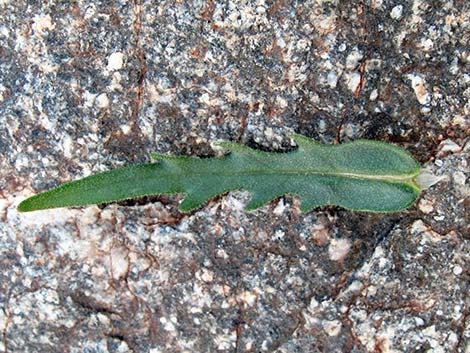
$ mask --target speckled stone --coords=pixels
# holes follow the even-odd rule
[[[181,352],[469,352],[470,344],[469,250],[470,100],[470,4],[465,1],[266,1],[113,1],[35,2],[0,0],[0,352],[137,352],[154,353]],[[286,136],[294,131],[329,144],[364,138],[392,142],[409,150],[425,167],[428,185],[417,204],[405,212],[390,215],[354,213],[330,206],[303,215],[295,198],[285,197],[248,214],[243,209],[250,195],[238,191],[215,199],[199,210],[185,216],[176,210],[181,196],[158,196],[110,205],[19,214],[15,207],[27,196],[77,178],[130,163],[149,161],[150,152],[210,156],[219,153],[210,143],[225,139],[268,150],[287,150],[295,147]]]

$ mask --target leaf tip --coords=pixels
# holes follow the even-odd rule
[[[48,207],[44,207],[44,205],[39,202],[38,196],[41,195],[40,193],[39,195],[35,195],[28,198],[20,202],[20,203],[17,207],[17,211],[21,213],[29,212],[46,209]]]
[[[27,199],[23,201],[17,206],[17,211],[22,213],[32,211],[32,210],[28,205],[28,199]]]

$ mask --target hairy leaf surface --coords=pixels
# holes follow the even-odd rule
[[[233,190],[241,189],[249,191],[253,195],[246,209],[253,210],[276,198],[286,194],[296,195],[301,198],[301,210],[306,212],[322,205],[337,205],[353,210],[380,212],[391,212],[405,209],[415,201],[421,191],[413,180],[420,173],[420,167],[416,160],[402,148],[381,142],[363,140],[337,145],[324,145],[299,135],[293,135],[299,148],[289,153],[265,152],[229,142],[222,142],[218,144],[231,152],[220,158],[171,157],[162,155],[153,155],[157,163],[130,166],[91,176],[68,183],[25,200],[17,208],[23,212],[43,209],[104,203],[156,194],[169,194],[182,193],[186,195],[179,208],[184,213],[199,207],[212,197]]]

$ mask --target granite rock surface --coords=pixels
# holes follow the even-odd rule
[[[56,1],[43,2],[0,0],[0,352],[238,352],[470,352],[470,187],[470,4],[465,1],[338,1],[265,1]],[[211,156],[218,154],[210,143],[224,139],[275,152],[296,148],[286,135],[296,132],[329,144],[362,138],[391,142],[407,149],[424,165],[423,183],[428,186],[414,207],[397,214],[355,213],[331,206],[302,215],[297,198],[283,197],[250,214],[243,210],[250,194],[236,191],[215,199],[189,215],[176,211],[181,196],[154,196],[105,206],[18,213],[15,208],[23,198],[74,179],[127,164],[149,161],[150,152]]]

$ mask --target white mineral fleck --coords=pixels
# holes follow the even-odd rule
[[[286,207],[286,206],[283,199],[280,199],[278,202],[277,206],[274,208],[273,213],[277,216],[281,216],[283,213]]]
[[[388,265],[389,261],[385,258],[380,258],[378,261],[378,265],[381,269],[386,267]]]
[[[93,206],[83,209],[83,213],[80,215],[79,222],[80,226],[83,226],[92,225],[96,223],[100,214],[100,209],[96,206]]]
[[[129,134],[131,130],[131,126],[127,124],[122,124],[120,127],[120,128],[124,135],[125,135]]]
[[[166,331],[175,331],[175,327],[173,323],[171,321],[164,317],[162,317],[161,316],[160,321],[163,326],[163,329]]]
[[[215,337],[215,342],[217,346],[217,349],[221,351],[227,351],[233,348],[235,344],[236,338],[236,332],[235,330],[230,334],[225,334],[219,335]]]
[[[453,180],[454,180],[456,184],[461,185],[465,185],[467,179],[465,175],[462,171],[456,171],[453,175]]]
[[[110,102],[109,101],[108,97],[107,97],[106,93],[103,93],[96,97],[96,103],[99,108],[106,108],[108,107]]]
[[[274,235],[274,238],[280,240],[282,240],[284,238],[285,234],[285,232],[281,230],[277,230]]]
[[[330,15],[324,13],[318,14],[314,11],[311,11],[310,20],[318,33],[322,35],[330,33],[334,31],[337,26],[337,21],[336,14],[333,10]]]
[[[39,69],[44,73],[52,73],[57,71],[59,67],[60,66],[56,65],[53,63],[45,61],[41,61],[39,64]]]
[[[383,4],[383,0],[372,0],[371,5],[372,8],[375,9],[379,9],[381,8]]]
[[[123,88],[121,84],[122,77],[120,73],[117,71],[113,73],[111,83],[107,88],[110,90],[108,91],[121,91]],[[152,93],[148,93],[151,98],[152,96],[153,91]]]
[[[216,252],[216,255],[218,258],[227,259],[229,258],[229,256],[226,251],[222,249],[218,249]]]
[[[331,88],[335,88],[337,85],[338,80],[338,76],[334,71],[330,71],[327,76],[327,82],[330,87]]]
[[[124,60],[124,54],[121,52],[113,52],[108,58],[107,70],[112,71],[118,70],[122,69]]]
[[[453,268],[453,272],[456,276],[460,275],[463,271],[462,267],[458,265],[455,265]]]
[[[274,132],[272,128],[269,127],[264,130],[264,135],[270,140],[272,140],[274,135]]]
[[[416,74],[412,74],[408,75],[408,77],[411,81],[411,85],[414,91],[418,101],[420,104],[425,105],[429,104],[431,100],[431,96],[427,90],[425,80],[420,76]]]
[[[115,352],[118,353],[126,353],[131,351],[129,347],[126,342],[122,341],[121,341],[118,347],[117,347]]]
[[[123,248],[112,248],[110,256],[110,263],[112,274],[114,279],[117,280],[124,277],[128,271],[129,265],[128,257],[127,251]]]
[[[403,10],[403,6],[401,5],[397,5],[391,10],[390,15],[392,19],[399,20],[402,16]]]
[[[262,343],[261,348],[263,351],[267,351],[268,350],[269,342],[268,340],[264,340]]]
[[[83,103],[84,106],[89,108],[92,107],[95,101],[96,95],[86,90],[85,90],[82,97],[83,97],[84,102]]]
[[[288,103],[286,99],[280,96],[277,96],[276,98],[276,102],[279,107],[282,108],[286,108],[288,105]]]
[[[434,45],[433,41],[431,39],[427,38],[428,39],[422,39],[419,44],[419,47],[424,51],[429,51],[433,49]]]
[[[371,93],[369,98],[371,101],[375,101],[378,97],[378,91],[377,89],[373,89]]]
[[[201,95],[198,100],[200,100],[198,101],[204,104],[209,105],[210,105],[210,97],[208,93],[205,93]]]
[[[353,70],[358,67],[360,61],[363,57],[363,55],[356,47],[355,49],[351,51],[351,53],[347,56],[346,61],[346,69],[351,70]]]
[[[73,142],[71,136],[68,134],[66,134],[62,140],[62,145],[64,156],[67,158],[71,158],[72,154],[71,152],[73,144]]]
[[[0,219],[3,218],[6,213],[6,210],[8,206],[8,202],[7,199],[1,199],[0,197]]]
[[[200,275],[201,280],[203,280],[205,282],[212,282],[214,277],[214,273],[212,271],[205,269],[203,269],[201,274]]]
[[[345,75],[347,85],[349,90],[354,93],[357,89],[360,83],[361,77],[360,73],[358,72],[354,72]]]
[[[15,160],[15,168],[18,169],[16,170],[21,169],[29,165],[30,162],[26,155],[22,154],[20,154]]]
[[[0,102],[4,101],[6,97],[4,96],[4,92],[8,91],[7,90],[7,88],[0,83]]]
[[[35,15],[33,19],[32,29],[33,29],[35,35],[40,36],[42,36],[44,31],[49,30],[53,30],[56,26],[52,23],[52,19],[50,15]]]
[[[91,3],[87,6],[84,15],[84,19],[87,20],[93,17],[96,13],[96,8],[95,4]]]
[[[336,336],[340,333],[342,325],[340,321],[336,320],[331,320],[333,321],[325,321],[323,324],[323,328],[324,326],[325,330],[329,336]]]
[[[418,206],[420,210],[424,213],[428,214],[432,212],[434,209],[433,204],[434,206],[434,202],[431,201],[424,198],[422,199],[421,199]]]
[[[361,290],[363,287],[363,283],[361,281],[357,280],[356,280],[351,283],[352,284],[348,287],[348,291],[353,293],[361,291]]]
[[[422,233],[427,231],[428,229],[422,220],[415,220],[411,226],[411,232],[414,233]]]
[[[244,291],[237,296],[237,302],[241,302],[250,307],[254,305],[256,303],[257,297],[257,293],[254,291]]]
[[[333,239],[330,243],[328,250],[328,252],[330,260],[335,261],[340,261],[344,259],[346,257],[350,250],[351,246],[351,242],[350,240],[345,238],[340,238],[342,239]]]

